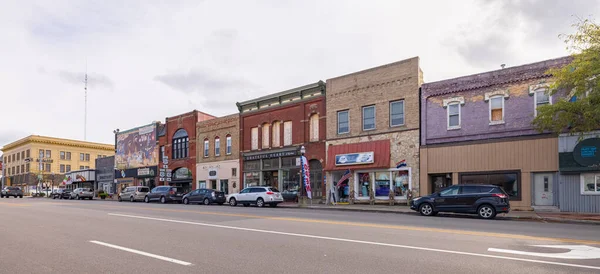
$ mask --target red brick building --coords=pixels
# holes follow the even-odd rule
[[[313,198],[318,199],[324,197],[323,170],[325,159],[326,118],[325,93],[325,82],[319,82],[274,94],[243,102],[237,103],[240,114],[240,164],[243,187],[259,185],[266,185],[278,188],[287,200],[295,200],[302,186],[300,178],[300,150],[303,145],[306,150],[306,156],[309,161]]]
[[[160,126],[158,130],[159,140],[159,171],[164,168],[163,156],[168,156],[168,170],[171,170],[170,177],[168,172],[165,172],[164,180],[160,178],[160,171],[159,174],[159,181],[158,185],[165,185],[167,184],[180,187],[186,192],[195,189],[196,175],[196,154],[197,137],[196,126],[197,122],[206,121],[216,117],[196,110],[176,116],[166,118],[165,124]]]

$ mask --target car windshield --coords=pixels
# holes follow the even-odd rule
[[[141,188],[137,191],[142,192],[149,192],[149,188]]]

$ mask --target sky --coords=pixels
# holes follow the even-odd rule
[[[114,143],[113,129],[125,130],[196,109],[217,116],[237,113],[235,103],[380,65],[418,56],[426,83],[496,69],[503,63],[508,67],[569,55],[559,35],[574,32],[572,24],[584,18],[599,19],[600,0],[478,0],[447,1],[421,0],[369,0],[279,0],[239,1],[227,0],[163,1],[151,0],[27,1],[5,0],[0,9],[0,79],[0,147],[32,134],[84,140],[84,74],[88,74],[87,113],[87,141]]]

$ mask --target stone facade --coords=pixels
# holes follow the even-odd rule
[[[227,116],[216,118],[210,120],[197,123],[197,135],[198,145],[196,151],[196,155],[197,163],[201,163],[239,159],[239,135],[240,131],[239,122],[239,114],[233,114]],[[215,155],[215,141],[217,137],[220,142],[220,156]],[[204,157],[204,142],[205,140],[209,141],[209,150],[208,157]],[[231,136],[231,153],[226,153],[227,136]]]

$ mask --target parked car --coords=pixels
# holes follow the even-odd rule
[[[154,201],[158,201],[162,203],[173,202],[181,202],[184,194],[182,188],[175,187],[171,186],[160,186],[153,188],[150,192],[146,194],[144,198],[144,202],[148,203]]]
[[[133,187],[128,187],[119,193],[118,198],[119,203],[123,200],[128,200],[131,202],[139,201],[143,201],[150,190],[149,187],[143,186],[131,186]]]
[[[69,189],[55,189],[51,194],[53,199],[70,199],[71,190]]]
[[[18,198],[23,198],[23,191],[18,187],[8,186],[6,187],[0,191],[0,198],[4,198],[4,197],[8,198],[11,196],[16,197],[14,198],[20,197]]]
[[[244,189],[240,193],[232,194],[228,197],[228,202],[231,206],[235,206],[239,203],[245,206],[250,206],[251,204],[255,204],[259,207],[263,207],[265,204],[269,204],[272,207],[276,207],[280,203],[284,201],[280,191],[273,187],[249,187]]]
[[[94,195],[94,193],[93,189],[87,188],[76,188],[78,189],[74,189],[70,194],[70,199],[75,199],[79,200],[86,199],[92,200]]]
[[[411,209],[420,212],[421,215],[427,216],[431,216],[435,215],[439,212],[450,212],[457,213],[478,214],[480,218],[488,219],[492,219],[499,213],[508,213],[510,210],[510,205],[508,195],[501,187],[493,185],[456,185],[443,189],[440,191],[427,196],[419,197],[412,200],[410,204]]]
[[[201,203],[205,205],[209,205],[215,203],[221,205],[226,202],[225,193],[223,192],[211,189],[197,189],[184,195],[182,200],[184,204],[197,203]]]

